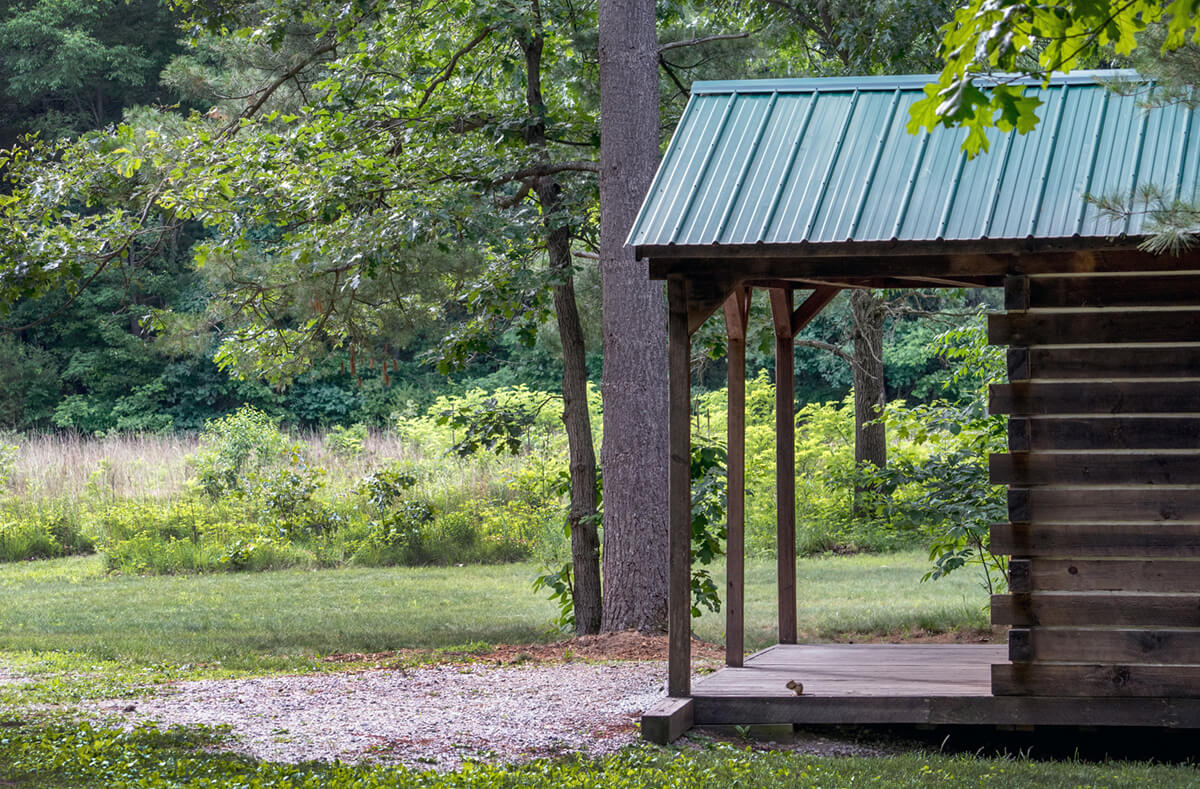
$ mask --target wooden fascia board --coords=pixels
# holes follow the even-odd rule
[[[648,266],[651,279],[675,277],[697,280],[713,278],[762,281],[767,280],[807,280],[811,281],[934,278],[946,280],[979,281],[1001,285],[1005,276],[1018,274],[1174,271],[1200,271],[1200,249],[1178,256],[1154,255],[1136,250],[1108,250],[1097,251],[1043,252],[1023,254],[991,253],[963,253],[935,255],[850,256],[844,257],[787,257],[753,256],[677,258],[650,258]]]

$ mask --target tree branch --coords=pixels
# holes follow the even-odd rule
[[[229,137],[236,133],[242,120],[253,117],[279,88],[293,79],[302,71],[322,56],[336,49],[336,41],[330,38],[310,52],[299,62],[261,90],[259,97],[255,102],[245,109],[222,130],[221,137]]]
[[[828,351],[849,364],[854,365],[854,358],[848,353],[836,345],[818,340],[802,339],[798,338],[794,340],[794,345],[800,347],[808,347]]]
[[[499,182],[505,182],[515,180],[523,180],[531,178],[548,176],[563,172],[587,172],[600,173],[600,163],[587,160],[574,160],[556,163],[547,163],[506,174]]]
[[[750,36],[752,32],[743,32],[735,34],[726,34],[714,35],[667,43],[659,46],[658,53],[661,54],[672,49],[694,46],[717,41],[744,39]]]
[[[483,28],[478,35],[455,53],[447,64],[439,74],[426,88],[417,109],[423,108],[439,85],[450,79],[459,61],[481,43],[495,30],[495,26],[491,25]]]

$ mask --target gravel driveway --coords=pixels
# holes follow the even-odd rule
[[[130,724],[149,720],[162,724],[230,725],[233,737],[230,748],[265,760],[294,762],[310,759],[399,763],[420,768],[453,769],[465,760],[514,761],[570,752],[597,754],[610,752],[636,740],[639,714],[664,695],[666,667],[662,661],[535,664],[502,667],[474,664],[243,679],[180,682],[138,701],[110,700],[84,705],[84,709],[119,715]]]

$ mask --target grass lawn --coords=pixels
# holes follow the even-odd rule
[[[352,569],[141,578],[106,576],[95,557],[0,565],[0,662],[42,675],[33,683],[0,691],[0,786],[193,786],[652,787],[665,786],[713,787],[910,786],[1168,787],[1200,785],[1200,775],[1193,767],[1121,763],[1040,762],[915,753],[885,758],[816,758],[789,753],[752,751],[723,745],[678,750],[639,745],[595,761],[571,758],[536,762],[518,767],[481,764],[443,775],[368,765],[272,764],[203,749],[215,734],[201,729],[160,732],[144,729],[121,732],[26,709],[25,704],[134,693],[137,686],[170,678],[318,667],[313,659],[321,654],[545,639],[554,607],[529,589],[533,565],[448,568]],[[799,565],[800,631],[811,638],[867,636],[898,631],[984,626],[984,596],[974,576],[962,575],[934,583],[918,583],[926,564],[922,554],[910,553],[803,560]],[[769,644],[775,611],[773,562],[752,562],[748,569],[748,647]],[[696,625],[700,637],[720,641],[724,617],[707,613]]]
[[[1016,759],[912,753],[884,758],[842,757],[821,758],[783,752],[757,752],[727,745],[678,750],[639,745],[596,760],[577,759],[541,760],[519,766],[478,763],[444,774],[378,766],[310,763],[296,765],[258,762],[234,755],[200,751],[208,739],[203,732],[116,731],[77,725],[23,726],[0,729],[0,785],[28,787],[94,786],[195,787],[253,786],[350,788],[399,787],[498,789],[516,787],[599,789],[613,787],[657,789],[664,786],[721,789],[728,787],[1028,787],[1076,789],[1083,787],[1195,787],[1200,778],[1194,767],[1117,762],[1087,763],[1074,761],[1044,762]]]
[[[95,659],[137,664],[222,662],[227,668],[287,667],[295,661],[332,653],[381,651],[403,647],[436,648],[475,642],[522,643],[553,638],[547,629],[555,608],[529,587],[537,568],[527,564],[433,568],[383,568],[141,577],[105,576],[99,557],[0,564],[0,652],[69,652]],[[974,578],[965,574],[930,583],[919,583],[927,562],[919,552],[801,560],[799,567],[800,630],[815,640],[920,628],[942,630],[987,624],[982,607],[986,599]],[[747,647],[755,650],[772,642],[775,611],[774,563],[750,562],[747,587]],[[724,615],[708,613],[695,624],[698,637],[717,642],[723,639]]]

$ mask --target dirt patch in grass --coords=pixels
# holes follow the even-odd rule
[[[503,665],[527,663],[562,663],[574,660],[601,661],[643,661],[666,660],[668,655],[668,638],[664,635],[648,635],[633,630],[578,637],[550,643],[483,645],[458,649],[424,650],[410,649],[373,653],[350,653],[330,655],[323,660],[328,663],[367,663],[382,666],[406,666],[418,663],[488,662]],[[936,644],[995,643],[1002,642],[1007,632],[1004,628],[969,629],[937,633],[924,630],[899,630],[878,634],[857,634],[836,639],[837,643],[913,643]],[[724,649],[721,645],[692,639],[692,658],[701,664],[721,664],[724,660]]]
[[[349,653],[332,655],[324,658],[324,662],[341,663],[409,664],[413,662],[488,662],[500,664],[543,663],[562,663],[576,660],[599,661],[647,661],[667,659],[668,643],[666,635],[649,635],[634,631],[619,632],[577,637],[555,642],[514,645],[502,644],[458,649],[424,650],[406,649],[376,653]],[[693,658],[700,661],[720,661],[724,659],[724,651],[722,646],[692,639]]]

